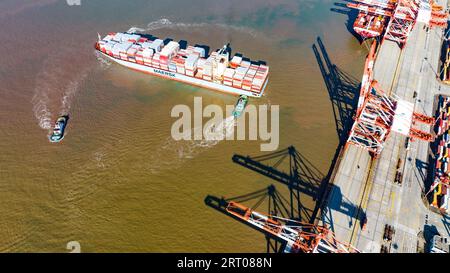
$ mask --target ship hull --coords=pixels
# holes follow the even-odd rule
[[[259,93],[237,88],[229,86],[214,82],[212,82],[197,78],[188,76],[182,74],[148,66],[116,58],[108,55],[101,51],[98,51],[104,56],[113,61],[119,64],[128,68],[149,74],[155,76],[185,83],[205,88],[227,93],[237,95],[244,95],[257,98],[261,97],[263,95],[269,79],[266,79],[260,92]]]

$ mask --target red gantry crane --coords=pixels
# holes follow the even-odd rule
[[[296,221],[275,216],[267,215],[257,212],[243,205],[236,202],[229,202],[226,207],[226,212],[254,227],[269,234],[286,243],[285,252],[304,253],[358,253],[361,251],[346,243],[339,242],[328,228],[316,225]]]
[[[411,127],[418,122],[430,125],[435,124],[435,119],[419,113],[414,112],[414,104],[406,101],[389,96],[381,89],[380,85],[373,77],[373,70],[375,59],[377,42],[373,41],[369,53],[366,59],[364,73],[362,80],[359,98],[354,122],[350,131],[347,143],[366,149],[376,157],[381,153],[385,142],[391,131],[399,133],[410,137],[413,139],[418,139],[430,142],[434,140],[433,135]]]
[[[447,24],[448,13],[440,6],[436,4],[433,0],[353,0],[346,6],[360,11],[354,23],[354,30],[365,39],[380,36],[384,33],[383,39],[391,40],[399,44],[403,49],[416,22],[420,22],[424,23],[430,27],[438,27],[445,28]]]

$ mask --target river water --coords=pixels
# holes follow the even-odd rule
[[[359,44],[346,27],[348,16],[331,10],[335,0],[250,0],[244,1],[178,0],[156,1],[80,0],[81,5],[68,5],[67,1],[43,0],[5,0],[0,3],[0,99],[0,252],[67,252],[66,246],[69,241],[78,241],[84,252],[266,252],[264,235],[206,205],[204,200],[207,195],[233,197],[261,190],[272,184],[288,199],[287,186],[232,162],[232,155],[264,155],[260,150],[261,141],[173,141],[170,132],[174,120],[170,115],[171,109],[177,104],[193,105],[194,96],[202,97],[203,104],[233,105],[236,97],[145,75],[108,62],[96,55],[93,46],[99,33],[126,31],[131,28],[161,37],[209,45],[213,50],[230,41],[234,52],[239,52],[252,59],[266,61],[270,68],[270,80],[264,98],[249,100],[254,105],[280,105],[280,150],[292,145],[322,173],[327,173],[338,142],[332,103],[312,47],[320,37],[333,64],[356,79],[360,78],[367,49]],[[60,114],[70,114],[66,137],[61,144],[50,144],[47,138],[52,123]],[[314,204],[311,198],[301,195],[304,207],[312,208]],[[281,170],[287,166],[285,161],[276,166]],[[248,200],[245,204],[251,207],[256,201]],[[267,213],[267,207],[259,206],[260,211]]]

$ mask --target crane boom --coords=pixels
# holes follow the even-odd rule
[[[325,227],[296,221],[275,216],[267,215],[257,212],[237,202],[229,202],[226,207],[226,212],[262,231],[271,235],[286,243],[286,247],[285,252],[318,253],[359,253],[360,251],[348,244],[340,242],[336,239],[331,231]]]

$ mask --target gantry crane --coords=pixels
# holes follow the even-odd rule
[[[262,231],[286,243],[285,252],[296,253],[359,253],[360,251],[349,244],[340,242],[336,239],[332,231],[325,227],[307,223],[304,223],[271,215],[266,215],[255,211],[239,203],[230,201],[226,204],[226,212],[243,221],[257,229]]]
[[[355,119],[349,134],[347,143],[366,149],[376,157],[381,153],[385,142],[391,131],[405,135],[413,139],[418,139],[430,142],[434,140],[434,136],[431,134],[412,127],[415,123],[422,123],[432,125],[435,123],[435,119],[413,111],[414,105],[411,103],[386,94],[382,89],[379,83],[373,78],[373,70],[376,54],[377,41],[375,40],[372,44],[366,59],[365,65]]]
[[[445,28],[447,24],[448,13],[433,0],[352,0],[352,2],[348,3],[347,7],[359,10],[363,15],[374,18],[380,16],[390,19],[384,30],[383,40],[387,39],[395,42],[399,44],[402,49],[404,47],[411,32],[416,22],[420,22],[424,23],[430,27],[436,27]]]

